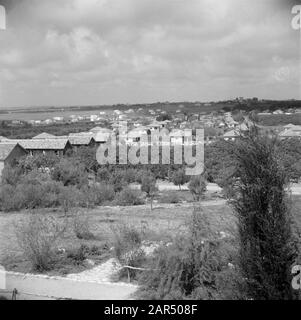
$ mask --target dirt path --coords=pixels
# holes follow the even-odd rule
[[[115,283],[103,281],[88,281],[71,279],[60,277],[49,277],[40,275],[36,275],[17,273],[7,272],[6,279],[6,290],[0,290],[0,294],[9,297],[11,296],[11,292],[15,289],[18,291],[17,300],[42,300],[65,299],[92,300],[128,300],[133,299],[133,294],[137,291],[137,286],[131,284],[121,283]]]

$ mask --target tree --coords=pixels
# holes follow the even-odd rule
[[[233,152],[237,163],[236,197],[231,202],[238,216],[238,228],[240,240],[240,253],[239,257],[242,274],[247,282],[248,297],[255,299],[292,299],[290,275],[290,269],[297,255],[297,248],[291,227],[291,219],[286,191],[287,176],[278,158],[278,143],[276,138],[260,135],[255,125],[237,141],[228,145]]]
[[[189,177],[186,175],[185,170],[186,169],[178,169],[172,176],[172,181],[175,185],[179,186],[179,190],[181,190],[181,186],[188,182],[189,181]]]
[[[293,178],[295,178],[295,181],[299,182],[298,181],[300,180],[301,176],[301,160],[299,160],[299,161],[295,163],[292,167],[294,174]]]
[[[62,158],[59,163],[57,163],[52,171],[52,179],[56,180],[57,181],[61,181],[64,185],[65,186],[73,185],[77,185],[80,187],[88,184],[88,176],[82,164],[77,162],[70,159],[68,159]]]
[[[199,201],[201,197],[206,191],[206,182],[203,176],[192,176],[189,183],[188,187],[195,201]]]
[[[153,200],[158,191],[158,189],[156,185],[156,181],[154,177],[150,175],[144,175],[142,178],[141,191],[145,192],[150,200],[151,207],[151,211],[153,208]]]
[[[239,123],[242,123],[244,120],[244,114],[240,111],[234,114],[232,114],[233,120]]]

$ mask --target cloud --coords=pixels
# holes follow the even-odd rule
[[[0,105],[6,106],[64,104],[95,104],[125,102],[143,102],[163,100],[212,100],[240,96],[255,96],[271,98],[298,98],[300,94],[300,73],[292,70],[300,70],[300,45],[299,33],[291,29],[291,7],[282,5],[278,0],[257,0],[253,1],[239,0],[143,0],[25,0],[9,2],[8,11],[8,29],[0,34],[0,83],[2,87],[2,99]]]

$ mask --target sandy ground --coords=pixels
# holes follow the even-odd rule
[[[67,275],[66,278],[81,281],[96,282],[100,283],[105,282],[111,282],[111,277],[119,270],[121,266],[115,258],[110,259],[104,263],[89,270],[84,271],[79,273],[71,274]]]

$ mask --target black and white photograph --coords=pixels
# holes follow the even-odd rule
[[[132,318],[150,315],[191,317],[200,314],[200,301],[217,300],[253,301],[260,300],[301,300],[301,0],[0,0],[0,306],[6,300],[100,300],[102,316],[125,316]]]

